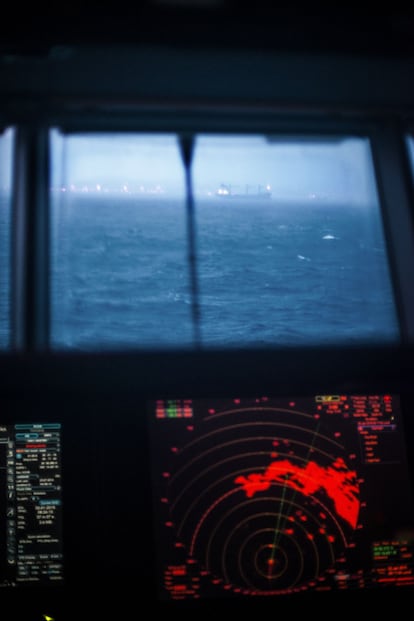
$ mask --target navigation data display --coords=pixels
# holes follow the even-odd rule
[[[61,583],[63,579],[62,520],[61,438],[61,425],[57,423],[38,424],[28,423],[0,425],[0,587],[11,586],[20,586],[48,585]]]
[[[322,395],[304,398],[160,399],[148,404],[159,596],[162,600],[190,600],[214,597],[280,596],[306,591],[359,589],[414,585],[413,539],[414,521],[411,481],[406,459],[400,402],[397,395]]]

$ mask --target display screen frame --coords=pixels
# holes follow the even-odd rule
[[[324,592],[376,592],[414,585],[413,543],[414,529],[412,466],[408,460],[404,414],[404,399],[399,393],[343,392],[245,397],[171,397],[147,400],[147,407],[157,572],[157,592],[161,602],[182,604],[202,602],[283,599]],[[249,531],[249,512],[230,529],[231,521],[219,513],[236,515],[241,507],[273,489],[280,492],[279,504],[296,504],[295,511],[282,519],[294,520],[290,536],[291,555],[297,568],[290,575],[288,546],[278,548],[281,555],[268,554],[267,564],[258,560],[274,545],[264,536],[244,568],[242,549],[249,549],[241,534],[238,543],[234,532]],[[243,429],[260,429],[261,439],[251,439],[253,457],[246,448],[249,436],[241,437],[235,429],[235,411],[245,417]],[[221,478],[226,481],[219,494],[213,474],[227,458],[234,475]],[[347,508],[358,507],[345,535],[343,515],[337,519],[340,502]],[[282,528],[278,511],[270,518],[288,541],[289,522]],[[323,450],[323,443],[340,445],[346,441],[337,453]],[[321,422],[332,437],[314,433],[315,425]],[[324,560],[318,551],[318,543],[329,550],[330,560]],[[336,526],[332,529],[327,519],[320,519],[321,514],[336,516]],[[273,423],[263,435],[264,411]],[[329,539],[338,541],[340,532],[343,540],[339,546],[325,546]],[[242,441],[244,467],[236,466]],[[311,468],[320,483],[308,485]],[[309,544],[311,561],[306,561],[304,541]],[[293,533],[302,527],[302,543]],[[268,500],[268,511],[262,506],[263,513],[275,511]],[[315,525],[308,530],[302,526],[313,520]],[[225,529],[226,519],[229,532],[219,535],[220,528]],[[280,468],[290,483],[283,484]],[[240,507],[229,500],[239,497]],[[268,466],[258,466],[264,456]],[[272,528],[266,523],[262,527],[263,532]],[[308,457],[315,454],[320,465]],[[305,442],[301,446],[300,436],[304,433]],[[253,541],[255,535],[249,532],[249,541]],[[203,478],[197,472],[197,468],[204,471]],[[222,432],[226,442],[219,442]],[[322,536],[311,529],[321,529]],[[256,584],[248,572],[257,577]],[[265,573],[275,571],[273,578]],[[290,414],[292,424],[286,424]],[[216,534],[209,539],[208,532]]]

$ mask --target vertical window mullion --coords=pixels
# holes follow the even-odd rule
[[[194,195],[192,181],[192,163],[194,147],[194,137],[185,137],[181,136],[180,144],[182,159],[185,171],[186,204],[187,212],[188,259],[190,274],[190,280],[192,304],[192,311],[195,348],[201,348],[201,324],[199,298],[199,292],[198,271],[196,245],[196,235],[194,199]]]
[[[29,352],[46,350],[49,346],[49,140],[47,128],[26,126],[19,126],[16,131],[13,178],[12,255],[11,320],[11,332],[12,348],[18,351]]]
[[[385,123],[376,129],[372,136],[373,158],[384,221],[384,228],[390,252],[390,259],[398,311],[400,320],[402,341],[405,343],[414,341],[414,291],[412,275],[412,267],[414,263],[414,243],[413,210],[412,199],[410,189],[408,153],[405,144],[404,136],[398,127],[391,123]]]

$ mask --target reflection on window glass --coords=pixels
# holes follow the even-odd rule
[[[4,349],[10,346],[10,229],[11,207],[12,165],[13,133],[13,129],[10,128],[0,134],[0,349]]]
[[[201,136],[196,137],[192,171],[195,205],[197,271],[199,284],[200,330],[203,347],[232,347],[383,342],[397,342],[399,332],[368,140],[360,138],[313,142],[290,142],[257,136]],[[194,347],[191,309],[192,295],[189,269],[184,174],[176,135],[61,135],[55,130],[52,134],[52,345],[57,348],[87,349],[120,348]]]

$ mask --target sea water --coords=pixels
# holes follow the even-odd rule
[[[381,343],[395,342],[400,339],[381,221],[376,209],[307,201],[299,203],[264,200],[255,202],[211,198],[195,200],[194,263],[190,256],[186,205],[184,200],[153,197],[76,194],[52,201],[51,234],[51,337],[54,348],[81,350],[109,349],[190,348],[196,345],[207,347],[271,347],[282,345]],[[3,206],[1,213],[1,298],[0,315],[2,347],[7,342],[9,329],[7,291],[8,256],[5,235],[8,217]]]

